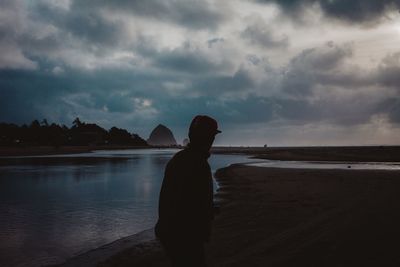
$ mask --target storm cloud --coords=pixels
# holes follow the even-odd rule
[[[273,3],[279,6],[284,13],[294,18],[298,18],[302,16],[305,9],[315,6],[319,7],[321,9],[325,16],[341,21],[352,23],[358,23],[373,24],[385,17],[388,12],[398,10],[400,7],[400,1],[396,0],[354,0],[350,1],[344,0],[286,0],[282,1],[272,0],[259,0],[260,3]]]
[[[400,18],[393,16],[399,6],[399,1],[234,1],[222,4],[218,1],[64,1],[43,0],[32,2],[7,0],[0,3],[0,121],[22,124],[47,117],[48,121],[70,125],[75,117],[107,127],[115,126],[129,129],[146,137],[155,125],[162,122],[174,130],[179,140],[185,137],[188,124],[195,114],[209,114],[219,120],[225,136],[220,144],[240,144],[244,134],[248,144],[264,144],[267,139],[276,144],[313,144],[314,140],[323,141],[325,135],[327,144],[339,144],[347,134],[350,143],[360,141],[354,137],[366,131],[375,132],[365,137],[363,144],[378,143],[398,143],[400,125],[400,50],[389,45],[400,40],[393,34],[400,29]],[[283,14],[291,19],[306,12],[317,12],[318,25],[289,23],[281,18]],[[388,35],[398,39],[384,41]],[[375,27],[359,27],[360,24]],[[336,21],[346,22],[344,26]]]
[[[128,13],[143,17],[148,17],[167,22],[173,23],[180,26],[196,29],[201,29],[205,28],[210,29],[216,29],[223,21],[227,15],[222,10],[227,6],[217,3],[219,2],[202,1],[190,0],[155,0],[142,1],[136,0],[132,1],[128,0],[120,0],[112,1],[102,0],[100,1],[94,0],[88,1],[75,1],[73,6],[77,9],[81,9],[83,7],[87,9],[91,9],[95,6],[102,8],[111,8],[111,9]]]
[[[286,48],[289,44],[288,38],[286,35],[278,36],[274,36],[271,29],[269,29],[268,25],[260,19],[257,19],[256,21],[246,27],[241,33],[241,37],[246,40],[252,44],[258,45],[265,48]]]

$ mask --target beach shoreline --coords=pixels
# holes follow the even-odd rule
[[[156,147],[144,146],[146,147],[132,146],[63,146],[59,147],[49,146],[28,146],[24,147],[0,147],[0,157],[8,157],[31,156],[40,156],[70,154],[74,154],[89,153],[98,150],[116,150],[139,149],[150,149]]]
[[[211,243],[206,244],[209,266],[395,266],[398,262],[395,242],[400,238],[400,233],[397,226],[400,222],[400,216],[395,211],[400,207],[400,180],[396,171],[287,169],[256,167],[234,164],[228,167],[218,170],[216,175],[220,188],[216,196],[221,200],[221,214],[216,217]],[[151,235],[148,240],[124,247],[114,246],[113,253],[108,253],[109,257],[97,258],[91,255],[92,266],[108,267],[113,266],[169,266],[159,243]],[[64,266],[84,266],[67,264],[77,259],[70,259]]]
[[[211,154],[243,154],[254,158],[272,160],[299,161],[337,161],[360,162],[400,162],[400,146],[349,146],[325,147],[321,146],[309,147],[217,147],[211,149]],[[184,147],[162,147],[148,146],[144,147],[132,146],[63,146],[59,147],[45,146],[31,147],[0,147],[0,157],[38,156],[53,155],[72,154],[89,153],[98,150],[118,150],[141,149],[170,149],[172,148],[181,149]]]

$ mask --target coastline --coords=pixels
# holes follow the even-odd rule
[[[253,167],[237,164],[218,170],[216,174],[220,188],[216,197],[221,200],[221,214],[217,216],[214,223],[212,239],[207,246],[208,262],[210,266],[396,266],[399,262],[396,245],[400,235],[398,228],[400,217],[396,212],[400,207],[400,183],[397,172],[366,170],[333,170],[287,169]],[[159,244],[150,233],[145,240],[139,241],[135,235],[122,239],[71,259],[59,266],[99,266],[103,267],[120,266],[167,266],[166,258]],[[125,239],[132,240],[124,244]]]
[[[59,147],[49,146],[35,146],[31,147],[27,146],[28,147],[0,147],[0,157],[8,157],[31,156],[58,155],[63,154],[72,154],[87,153],[92,152],[96,150],[114,150],[137,149],[145,149],[158,148],[154,147],[147,146],[143,147],[137,146],[63,146]]]
[[[255,158],[273,160],[298,161],[338,161],[361,162],[400,162],[400,146],[353,146],[341,147],[336,147],[214,147],[210,150],[212,154],[243,154]],[[50,146],[16,147],[0,147],[0,157],[38,156],[47,155],[73,154],[86,153],[92,152],[98,150],[115,150],[138,149],[154,149],[183,148],[181,147],[167,147],[147,146],[143,147],[135,146],[107,145],[109,146],[68,146],[54,147]]]

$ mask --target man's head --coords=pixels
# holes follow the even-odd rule
[[[215,138],[215,135],[222,132],[218,129],[218,125],[216,120],[208,116],[204,115],[198,115],[193,118],[190,126],[189,133],[190,143],[194,145],[208,150],[210,149]]]

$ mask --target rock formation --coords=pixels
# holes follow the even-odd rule
[[[176,140],[175,139],[171,130],[165,126],[161,124],[158,125],[158,126],[154,128],[149,137],[147,141],[149,145],[158,146],[176,146],[177,144]]]
[[[190,142],[188,138],[186,138],[184,139],[182,144],[184,145],[182,146],[187,146],[189,143]]]

